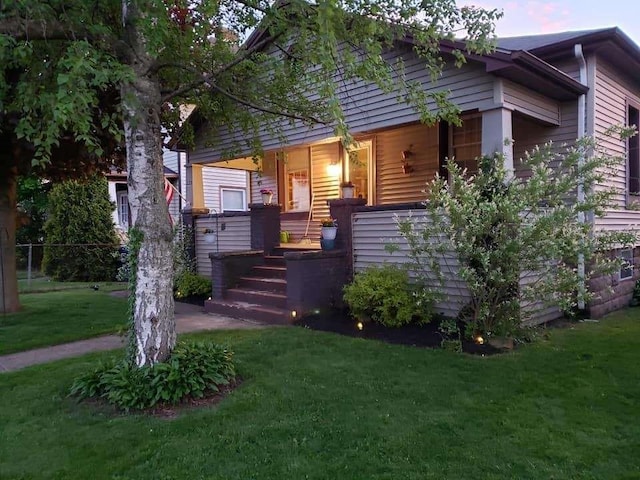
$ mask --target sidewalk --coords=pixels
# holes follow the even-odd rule
[[[79,356],[92,352],[116,349],[124,346],[124,339],[117,335],[108,335],[99,337],[63,344],[0,356],[0,373],[17,370],[33,365],[45,363],[61,359]],[[252,321],[205,313],[202,307],[183,303],[176,302],[175,313],[178,333],[182,333],[207,330],[240,329],[252,329],[265,327],[265,325]]]

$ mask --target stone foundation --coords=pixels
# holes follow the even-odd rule
[[[610,312],[624,308],[629,305],[632,298],[636,282],[640,279],[640,247],[634,248],[634,265],[633,278],[622,280],[619,279],[619,273],[617,272],[612,275],[602,275],[592,278],[589,282],[589,289],[593,293],[594,297],[587,306],[587,311],[591,318],[599,318]]]

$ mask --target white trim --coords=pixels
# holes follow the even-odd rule
[[[247,211],[247,189],[240,187],[232,187],[220,186],[220,207],[222,213],[226,211],[231,212],[243,211]],[[224,191],[233,192],[238,192],[242,193],[242,204],[243,204],[241,209],[226,209],[224,205]]]
[[[618,273],[618,280],[621,281],[634,280],[634,253],[632,247],[627,249],[621,249],[618,254],[618,258],[619,258],[626,262],[626,266],[624,263],[621,267]],[[629,275],[623,277],[623,271],[629,272]],[[625,254],[629,254],[629,258],[625,258]]]

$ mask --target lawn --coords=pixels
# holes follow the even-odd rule
[[[82,339],[115,332],[127,323],[127,299],[112,297],[103,288],[97,291],[76,285],[76,289],[43,293],[21,294],[20,299],[24,309],[17,314],[0,315],[0,355],[20,351]]]
[[[46,277],[34,277],[30,282],[25,278],[18,278],[18,287],[20,294],[29,293],[36,293],[69,290],[87,289],[97,285],[99,289],[103,291],[127,290],[127,283],[117,282],[67,282],[53,281]]]
[[[640,310],[627,310],[597,324],[587,323],[568,329],[549,331],[549,338],[504,356],[482,357],[393,345],[296,328],[279,328],[237,332],[212,332],[192,336],[224,342],[234,348],[244,383],[219,405],[185,413],[173,420],[136,415],[115,415],[91,405],[77,404],[65,394],[75,376],[118,352],[98,354],[0,375],[0,479],[18,479],[380,479],[640,479]]]

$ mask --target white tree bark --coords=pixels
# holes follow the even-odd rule
[[[162,141],[160,120],[161,98],[159,82],[148,74],[151,59],[145,50],[144,38],[136,28],[134,20],[126,23],[127,39],[132,51],[130,61],[134,74],[134,80],[122,86],[122,98],[128,170],[128,193],[132,216],[132,224],[142,235],[138,259],[135,305],[133,313],[136,349],[136,362],[137,366],[152,365],[167,359],[175,345],[176,339],[173,293],[172,227],[169,220],[168,208],[164,195],[164,175],[162,157]],[[135,14],[134,9],[128,8],[128,14]]]

